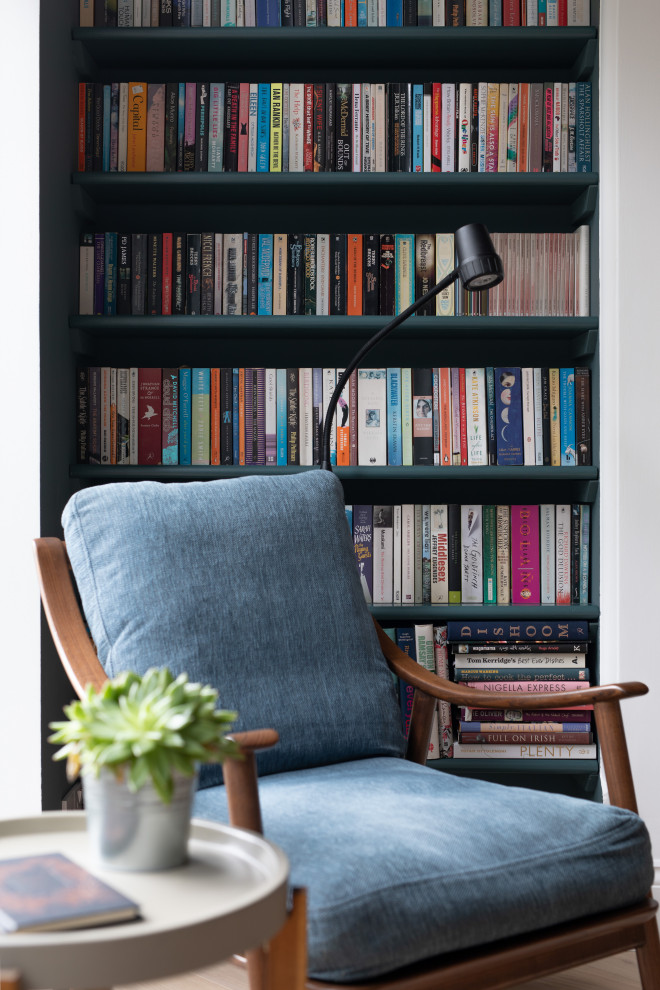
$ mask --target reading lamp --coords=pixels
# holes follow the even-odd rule
[[[476,222],[460,227],[455,233],[455,251],[457,262],[455,269],[373,335],[359,350],[339,378],[329,403],[323,427],[320,465],[322,469],[331,471],[330,454],[331,426],[340,395],[351,374],[371,349],[393,330],[400,325],[430,300],[460,277],[464,287],[469,291],[475,291],[492,288],[503,280],[504,276],[502,261],[496,252],[486,227]]]

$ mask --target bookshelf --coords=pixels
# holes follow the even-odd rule
[[[258,360],[263,366],[343,366],[361,343],[386,321],[380,317],[77,317],[77,237],[82,230],[399,230],[450,230],[476,219],[495,231],[571,231],[584,222],[591,225],[591,271],[597,271],[598,219],[598,27],[543,29],[101,29],[77,27],[77,5],[72,5],[70,22],[42,2],[42,31],[51,31],[42,69],[45,106],[56,100],[62,111],[55,125],[48,114],[42,114],[42,135],[53,148],[53,161],[43,165],[42,290],[53,304],[42,309],[42,415],[44,422],[42,481],[46,498],[42,532],[59,532],[59,515],[71,492],[84,485],[130,480],[200,480],[235,476],[248,472],[288,473],[305,468],[171,467],[107,467],[75,464],[74,377],[76,364],[123,366],[244,366]],[[208,81],[210,75],[225,81],[424,81],[441,78],[460,82],[479,77],[495,81],[591,80],[593,95],[593,172],[574,174],[382,174],[80,173],[75,172],[76,82],[120,79]],[[598,413],[599,409],[597,281],[591,285],[591,316],[574,318],[414,317],[374,351],[374,363],[413,366],[480,364],[589,366],[591,370],[593,468],[337,468],[348,503],[439,501],[459,502],[589,502],[592,506],[591,602],[588,606],[542,607],[543,616],[588,619],[596,641],[599,612]],[[460,761],[441,769],[591,796],[598,794],[597,761]],[[395,607],[380,606],[373,611],[383,623],[471,618],[522,618],[532,613],[511,606]],[[44,723],[58,715],[67,685],[50,670],[44,676]],[[56,806],[58,782],[45,757],[45,806]],[[63,280],[50,259],[64,255],[70,259],[70,277]]]

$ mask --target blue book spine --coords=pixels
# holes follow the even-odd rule
[[[354,550],[361,584],[365,600],[370,605],[373,599],[373,505],[357,505],[353,504],[353,538]]]
[[[192,374],[190,368],[181,368],[179,375],[179,465],[191,465],[191,400]]]
[[[513,622],[501,621],[461,621],[449,620],[447,624],[447,639],[449,643],[459,642],[482,641],[503,642],[559,641],[574,642],[589,641],[588,620],[569,620],[565,621],[529,618],[522,621]]]
[[[210,111],[209,116],[210,122],[208,156],[208,172],[224,171],[224,140],[225,118],[225,83],[212,83],[210,87]]]
[[[386,26],[391,27],[403,27],[403,0],[386,0]]]
[[[423,172],[424,157],[424,124],[423,101],[423,84],[414,84],[412,88],[412,166],[411,171],[415,173],[419,173]]]
[[[185,113],[186,91],[186,83],[181,81],[178,86],[177,121],[177,144],[176,163],[177,171],[183,171],[184,137],[185,139]]]
[[[523,465],[522,394],[520,368],[496,368],[494,374],[496,439],[497,447],[497,464],[510,466]]]
[[[232,387],[232,418],[233,462],[236,466],[240,463],[239,444],[239,368],[233,368]]]
[[[269,172],[270,147],[270,85],[266,83],[258,83],[257,137],[257,172]]]
[[[287,392],[286,369],[278,368],[276,372],[276,419],[277,449],[277,466],[287,466]]]
[[[357,7],[357,27],[367,27],[368,25],[367,0],[358,0]]]
[[[498,26],[502,26],[502,0],[489,0],[488,22],[490,27]]]
[[[273,234],[259,234],[258,274],[258,315],[272,315],[273,245]]]
[[[279,0],[256,0],[256,27],[280,27],[280,7]]]
[[[108,316],[112,316],[116,315],[117,284],[117,240],[118,236],[116,232],[106,232],[104,240],[104,315]]]
[[[547,0],[538,0],[538,26],[542,27],[547,26]]]
[[[576,466],[575,403],[574,368],[560,368],[559,382],[560,394],[560,428],[561,466]]]
[[[591,156],[592,130],[592,91],[590,82],[578,82],[576,86],[576,163],[578,172],[590,172],[592,168]]]
[[[402,466],[402,419],[401,396],[401,368],[387,368],[387,442],[388,462],[389,466]]]
[[[485,369],[486,393],[487,431],[487,445],[489,464],[493,465],[497,464],[496,412],[495,403],[495,380],[493,367],[488,367]]]
[[[350,504],[345,506],[345,513],[347,521],[349,532],[352,540],[353,526],[353,508]]]
[[[588,604],[589,600],[589,570],[590,548],[590,504],[583,504],[580,506],[581,516],[580,520],[581,530],[579,572],[580,577],[579,588],[579,604]]]
[[[103,172],[110,172],[110,166],[111,128],[111,85],[106,83],[103,87],[103,117],[102,140],[102,168]]]

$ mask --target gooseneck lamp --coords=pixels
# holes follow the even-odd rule
[[[330,400],[323,426],[320,468],[331,471],[330,454],[331,427],[340,395],[350,376],[374,346],[444,289],[460,278],[466,291],[477,291],[491,288],[503,281],[504,275],[502,261],[496,252],[486,227],[481,224],[471,223],[455,231],[455,251],[457,264],[454,270],[373,335],[359,350],[340,376]]]

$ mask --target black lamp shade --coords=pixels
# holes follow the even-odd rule
[[[504,276],[502,261],[496,252],[487,230],[482,224],[475,223],[464,226],[455,231],[455,249],[459,274],[465,288],[470,292],[490,288],[502,281]]]

